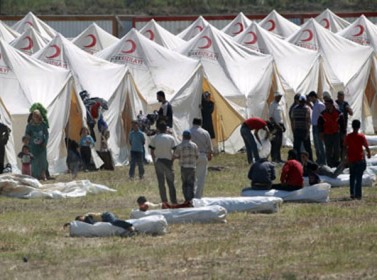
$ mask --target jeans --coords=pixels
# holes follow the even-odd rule
[[[194,197],[195,177],[195,168],[189,168],[181,167],[181,173],[182,187],[182,191],[186,202],[187,202],[191,201]]]
[[[171,203],[175,204],[177,203],[176,194],[176,189],[174,184],[174,180],[173,161],[168,159],[157,159],[155,163],[155,167],[156,175],[158,180],[158,184],[160,196],[162,202],[168,202],[166,193],[165,184],[165,177],[166,179],[169,190],[169,194]]]
[[[242,137],[244,141],[247,154],[248,164],[249,162],[249,164],[253,162],[253,156],[254,156],[256,161],[260,160],[257,146],[256,141],[252,133],[248,127],[244,124],[242,124],[240,131]]]
[[[133,225],[123,220],[118,219],[113,213],[109,212],[104,212],[102,215],[102,221],[104,222],[108,222],[115,226],[122,228],[126,230],[129,230],[131,226]]]
[[[350,176],[350,194],[351,198],[357,198],[361,199],[362,197],[362,180],[363,172],[365,171],[366,167],[366,163],[365,159],[360,161],[354,162],[349,164]]]
[[[274,138],[271,141],[271,160],[276,162],[281,161],[281,155],[280,151],[281,151],[283,135],[283,131],[279,128],[276,128],[276,130],[274,134]]]
[[[316,152],[317,163],[320,165],[326,165],[326,157],[324,145],[321,139],[320,138],[318,126],[313,126],[312,129],[313,140]]]
[[[301,150],[302,146],[301,148],[302,144],[305,150],[305,151],[309,153],[309,159],[312,160],[313,160],[311,145],[311,143],[308,131],[303,129],[295,129],[293,133],[294,139],[294,149],[296,150],[298,157],[299,158],[300,158]]]
[[[326,151],[326,158],[328,166],[333,167],[339,166],[338,165],[340,161],[340,144],[339,146],[340,141],[340,137],[339,133],[336,133],[332,134],[324,134],[324,140]]]
[[[198,158],[196,164],[196,176],[197,180],[196,181],[195,193],[194,197],[199,199],[202,198],[205,182],[205,181],[208,171],[207,166],[208,168],[208,161],[207,154],[203,153],[201,153]]]
[[[143,178],[144,174],[143,156],[143,152],[133,151],[131,151],[131,159],[130,164],[129,177],[132,178],[133,178],[135,174],[135,170],[136,164],[138,165],[139,177],[139,178]]]

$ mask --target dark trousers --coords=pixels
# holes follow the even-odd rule
[[[281,161],[281,153],[280,153],[282,145],[283,136],[283,132],[280,128],[276,128],[276,129],[273,135],[274,135],[273,139],[271,141],[271,160],[277,162],[277,161]]]
[[[365,171],[366,167],[366,160],[362,160],[357,162],[351,163],[349,164],[350,178],[350,194],[351,198],[362,198],[362,180],[363,172]]]
[[[4,169],[4,165],[5,149],[5,145],[0,145],[0,174],[2,174]]]
[[[182,191],[186,202],[190,201],[193,199],[194,195],[195,181],[196,177],[195,172],[195,168],[191,168],[181,167],[181,173],[182,187]]]
[[[303,188],[304,187],[300,186],[284,185],[280,184],[273,184],[272,187],[272,189],[287,191],[295,191]]]
[[[254,137],[251,130],[244,124],[242,124],[240,131],[242,137],[244,141],[247,154],[248,164],[253,163],[253,158],[254,156],[256,161],[260,160],[258,150],[255,138]]]
[[[83,164],[85,169],[89,169],[91,160],[91,148],[87,146],[81,146],[80,149],[80,153]]]
[[[309,153],[309,158],[312,162],[313,158],[312,154],[311,143],[309,134],[310,133],[305,130],[300,129],[296,129],[294,132],[294,148],[296,151],[299,159],[300,157],[302,144],[305,150],[305,151]]]
[[[143,178],[144,174],[144,163],[143,165],[144,157],[143,152],[133,151],[131,151],[131,159],[130,164],[129,177],[132,178],[133,178],[135,174],[135,170],[136,164],[138,165],[139,177],[139,178]]]
[[[113,213],[109,212],[104,212],[102,215],[102,221],[104,222],[108,222],[115,226],[122,228],[126,230],[129,230],[132,225],[132,224],[127,222],[123,220],[118,219]]]
[[[324,142],[326,150],[326,157],[327,165],[331,167],[335,167],[339,165],[340,159],[340,144],[339,146],[340,140],[340,135],[339,133],[335,133],[333,134],[324,134]]]
[[[155,169],[158,182],[159,191],[162,203],[163,202],[168,202],[165,186],[165,179],[166,179],[169,190],[169,194],[171,203],[175,204],[177,203],[176,194],[176,189],[174,183],[174,177],[173,164],[172,160],[164,159],[157,159],[155,163]]]

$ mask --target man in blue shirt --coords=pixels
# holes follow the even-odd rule
[[[144,150],[145,138],[143,132],[140,131],[138,123],[136,120],[132,121],[132,128],[129,135],[129,142],[131,146],[131,153],[130,151],[131,157],[130,163],[129,178],[133,180],[135,173],[135,169],[136,163],[138,166],[139,174],[139,178],[143,180],[144,172],[143,158]]]

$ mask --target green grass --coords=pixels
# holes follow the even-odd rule
[[[166,235],[154,237],[143,235],[127,238],[114,237],[104,238],[71,238],[62,225],[83,212],[109,210],[124,218],[128,218],[132,208],[136,208],[136,197],[143,195],[157,203],[159,198],[153,165],[147,165],[145,180],[128,181],[128,167],[120,167],[113,171],[102,171],[79,174],[79,179],[85,179],[114,188],[117,192],[94,195],[78,198],[53,200],[49,199],[32,199],[28,200],[0,197],[0,279],[213,279],[377,279],[376,261],[377,257],[377,217],[376,213],[377,191],[375,187],[363,188],[364,196],[363,201],[348,201],[348,187],[331,189],[330,204],[284,203],[277,214],[266,214],[235,213],[228,215],[226,224],[198,224],[170,225]],[[245,154],[229,155],[220,154],[209,165],[225,167],[222,171],[210,171],[205,190],[205,196],[239,196],[241,189],[249,184],[247,177],[248,167]],[[175,165],[178,198],[183,201],[180,184],[179,167]],[[65,174],[57,176],[57,181],[70,181],[70,176]],[[22,261],[25,256],[29,262]]]

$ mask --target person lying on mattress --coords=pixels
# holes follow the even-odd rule
[[[106,212],[98,213],[88,213],[84,215],[77,216],[74,220],[84,222],[90,224],[94,224],[98,222],[107,222],[115,226],[125,229],[126,231],[125,235],[130,236],[134,234],[135,230],[132,224],[123,220],[117,218],[116,215],[111,212],[105,211]],[[63,226],[66,227],[70,225],[70,223],[67,223]]]
[[[171,209],[186,208],[193,207],[191,202],[184,201],[186,202],[182,203],[173,204],[165,203],[153,203],[147,200],[145,196],[141,196],[137,198],[137,203],[139,207],[139,210],[144,212],[148,210],[161,209]]]
[[[280,179],[281,183],[272,185],[272,189],[282,190],[287,191],[294,191],[303,188],[303,167],[297,159],[297,154],[296,150],[292,149],[288,151],[288,158],[287,162],[283,166]]]

